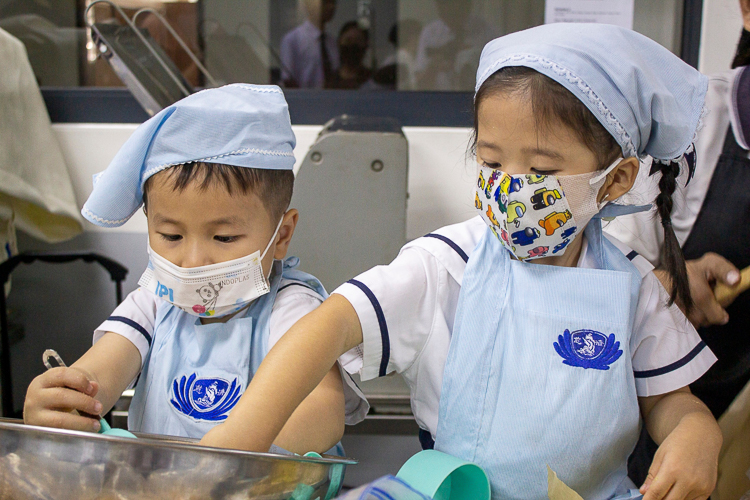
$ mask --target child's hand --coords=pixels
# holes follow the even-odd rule
[[[681,500],[706,499],[713,491],[717,478],[718,457],[721,446],[721,435],[714,436],[712,432],[706,432],[706,427],[700,416],[684,418],[666,438],[656,452],[646,480],[639,490],[644,495],[643,500],[658,500],[664,498],[668,500]]]
[[[102,404],[94,398],[99,388],[97,382],[91,380],[81,371],[75,368],[63,367],[57,367],[49,370],[35,378],[28,388],[24,405],[24,423],[32,425],[53,427],[85,431],[99,431],[99,415],[102,410]],[[91,417],[81,415],[88,413]]]

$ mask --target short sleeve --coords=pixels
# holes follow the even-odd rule
[[[632,361],[638,397],[653,396],[670,392],[689,385],[703,375],[717,359],[702,340],[693,326],[676,305],[667,307],[669,296],[654,273],[648,273],[643,277],[631,343]]]
[[[274,303],[270,319],[268,349],[270,350],[287,331],[301,318],[318,307],[324,299],[314,291],[303,285],[291,282],[287,284],[283,283]],[[359,355],[360,350],[356,348],[344,354],[338,362],[342,380],[345,400],[346,425],[353,425],[362,421],[369,410],[369,405],[364,395],[344,366],[361,359]]]
[[[441,275],[444,280],[448,273],[439,274],[435,260],[428,252],[416,247],[408,247],[389,265],[376,267],[362,274],[339,287],[333,292],[343,296],[352,304],[359,318],[363,334],[363,364],[361,372],[362,380],[369,380],[395,371],[401,373],[408,369],[417,358],[428,340],[437,311],[437,295]]]
[[[106,332],[114,332],[128,339],[136,346],[141,356],[141,368],[145,360],[152,341],[157,308],[162,301],[149,291],[139,288],[129,294],[125,299],[113,312],[94,332],[93,343],[97,342]]]

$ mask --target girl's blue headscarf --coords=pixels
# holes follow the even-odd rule
[[[164,109],[140,126],[125,143],[105,171],[95,176],[93,190],[81,211],[84,217],[96,225],[107,227],[122,226],[143,204],[143,186],[149,177],[169,167],[190,162],[211,162],[242,167],[281,170],[292,170],[295,162],[293,151],[296,142],[291,126],[287,103],[280,88],[276,86],[263,85],[234,84],[218,88],[205,90],[189,96]]]
[[[478,67],[476,90],[496,71],[506,66],[524,66],[542,73],[565,87],[585,105],[618,142],[625,157],[650,155],[656,160],[683,162],[683,154],[689,151],[700,123],[709,80],[656,42],[634,31],[611,25],[556,23],[537,27],[503,36],[488,43],[483,50]]]

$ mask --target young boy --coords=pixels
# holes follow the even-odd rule
[[[229,417],[266,353],[294,322],[318,306],[327,295],[320,282],[311,275],[295,270],[297,258],[284,259],[299,216],[295,209],[287,210],[293,193],[294,139],[286,102],[279,87],[236,84],[194,94],[165,109],[139,127],[103,173],[96,177],[94,190],[81,211],[90,222],[105,227],[122,226],[142,204],[148,220],[149,264],[139,283],[143,287],[130,294],[94,334],[94,346],[69,368],[55,368],[35,378],[28,389],[23,419],[29,424],[97,431],[99,426],[96,416],[108,412],[126,387],[135,385],[135,395],[130,408],[128,426],[133,431],[200,438],[216,424],[225,422],[239,434],[249,430]],[[368,410],[365,398],[337,363],[296,413],[274,444],[296,453],[329,450],[342,437],[344,421],[356,424]]]

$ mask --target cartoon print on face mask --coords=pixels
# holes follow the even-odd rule
[[[210,282],[209,283],[196,290],[198,294],[203,301],[203,305],[197,304],[192,307],[194,311],[200,314],[208,313],[210,316],[210,311],[213,310],[217,302],[219,296],[219,292],[223,287],[223,283],[219,283],[216,285]]]
[[[484,191],[487,198],[488,199],[490,199],[492,195],[492,189],[494,186],[495,181],[497,180],[500,174],[500,172],[496,170],[494,171],[493,171],[491,175],[487,181],[486,187]]]
[[[508,233],[505,229],[501,228],[500,229],[500,238],[508,245],[510,245],[511,244]]]
[[[561,195],[558,189],[551,190],[544,188],[542,188],[535,191],[533,195],[529,198],[532,204],[532,208],[536,210],[540,210],[546,207],[552,206],[555,202],[556,199],[561,199]]]
[[[486,214],[488,218],[492,223],[495,226],[499,227],[501,225],[500,224],[497,220],[493,211],[492,210],[492,206],[488,204]]]
[[[565,239],[564,241],[559,244],[555,246],[552,253],[555,254],[560,251],[562,250],[569,244],[571,240],[569,239]]]
[[[501,183],[502,190],[505,194],[510,195],[510,193],[516,192],[520,191],[523,186],[523,180],[519,178],[514,178],[509,175],[505,174],[503,179]]]
[[[540,246],[528,251],[528,256],[531,257],[540,257],[546,255],[549,250],[549,246]]]
[[[510,203],[507,207],[507,222],[515,224],[516,228],[520,227],[520,220],[526,211],[526,207],[523,203],[518,201],[515,201]]]
[[[548,215],[542,220],[538,221],[540,226],[545,229],[547,237],[555,233],[554,232],[565,224],[569,220],[573,217],[569,209],[564,212],[553,212]]]
[[[475,191],[475,208],[478,210],[482,210],[483,207],[481,199],[480,199],[478,194]]]
[[[520,246],[525,246],[530,245],[540,236],[540,232],[537,228],[528,227],[523,230],[512,233],[513,243]]]
[[[577,230],[577,226],[573,226],[564,230],[561,234],[561,237],[566,239],[569,238],[573,235],[574,235]]]
[[[508,197],[502,190],[502,186],[499,186],[496,190],[494,194],[494,199],[498,206],[500,213],[507,213],[507,207]]]
[[[480,190],[484,190],[485,186],[485,180],[482,172],[480,170],[477,185],[478,189]]]
[[[528,184],[537,184],[543,182],[546,176],[547,175],[538,175],[530,174],[525,176],[527,179]]]

